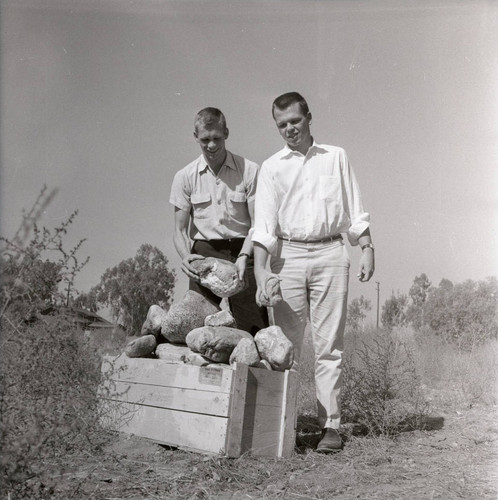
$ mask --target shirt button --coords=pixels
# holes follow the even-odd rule
[[[218,205],[221,205],[221,200],[218,200]]]

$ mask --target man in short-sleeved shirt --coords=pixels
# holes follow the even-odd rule
[[[251,238],[258,165],[227,150],[225,144],[228,134],[225,117],[221,111],[215,108],[205,108],[198,113],[195,120],[194,137],[201,147],[202,155],[175,174],[171,190],[170,202],[175,208],[175,225],[174,242],[177,250],[182,259],[182,269],[190,279],[189,288],[198,291],[218,304],[222,300],[199,283],[199,277],[190,263],[194,260],[206,257],[216,257],[236,263],[240,279],[245,279],[248,284],[247,288],[238,294],[229,298],[230,308],[239,328],[254,334],[260,329],[268,326],[267,309],[257,306],[255,299],[256,288],[253,265],[253,247]]]

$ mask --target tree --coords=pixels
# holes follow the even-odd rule
[[[407,321],[411,323],[416,329],[420,329],[424,323],[424,319],[423,306],[427,298],[431,285],[432,285],[425,273],[423,273],[419,276],[415,277],[415,278],[409,292],[411,303],[407,311]]]
[[[91,290],[89,294],[95,293],[98,303],[110,307],[114,319],[123,325],[128,334],[135,334],[139,332],[148,312],[150,306],[156,304],[165,309],[169,308],[173,292],[175,280],[174,270],[170,271],[167,266],[168,261],[164,254],[156,247],[149,244],[143,244],[138,250],[134,258],[124,260],[114,267],[107,269],[102,276],[99,284]]]
[[[425,273],[423,273],[419,276],[415,277],[412,285],[409,291],[410,298],[412,299],[414,306],[421,307],[426,300],[429,288],[431,287],[431,283]]]
[[[89,292],[85,293],[81,293],[78,297],[75,298],[72,304],[74,307],[79,308],[85,309],[95,313],[98,311],[98,302],[97,297],[98,291],[98,287],[92,287]]]
[[[496,277],[490,277],[485,280],[477,282],[470,280],[454,285],[447,279],[443,279],[438,287],[431,290],[423,307],[425,319],[428,325],[435,333],[465,349],[469,349],[490,339],[498,338],[498,281]]]
[[[387,329],[391,329],[396,326],[401,326],[405,324],[407,319],[406,314],[406,310],[408,299],[406,295],[402,294],[394,295],[394,292],[391,297],[387,299],[382,308],[382,312],[381,319],[382,323]]]
[[[360,330],[363,326],[364,319],[366,318],[366,313],[372,309],[371,302],[362,295],[360,298],[354,298],[348,306],[348,311],[347,315],[349,326],[354,330]]]

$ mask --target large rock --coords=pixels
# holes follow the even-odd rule
[[[133,340],[126,346],[125,353],[129,358],[144,357],[150,357],[156,348],[157,344],[156,336],[152,335],[146,335]]]
[[[160,335],[162,322],[166,317],[168,313],[158,305],[152,305],[149,309],[146,319],[142,326],[141,335],[145,335],[152,334],[156,336],[156,339]]]
[[[230,355],[229,362],[231,366],[235,363],[239,363],[246,364],[250,366],[254,366],[258,365],[261,360],[260,356],[257,349],[256,345],[253,339],[242,338],[238,343]]]
[[[203,259],[198,259],[191,262],[191,266],[198,272],[201,285],[209,289],[218,296],[224,298],[229,297],[238,293],[243,290],[246,286],[245,282],[239,279],[236,264],[225,260],[212,257],[207,257]]]
[[[294,350],[293,345],[289,339],[285,336],[280,327],[276,326],[271,326],[261,330],[255,335],[254,340],[257,346],[261,358],[268,361],[274,370],[283,371],[290,368],[292,366],[294,359]]]
[[[272,307],[277,304],[283,300],[282,298],[280,286],[280,279],[278,275],[274,274],[270,274],[266,277],[265,286],[265,292],[268,300],[262,296],[257,297],[257,303],[259,306]]]
[[[155,350],[155,354],[157,358],[173,363],[183,363],[186,356],[192,351],[185,345],[180,345],[168,343],[163,343],[158,345]]]
[[[187,345],[194,351],[199,353],[203,356],[215,362],[224,363],[228,363],[232,352],[242,338],[247,338],[252,340],[252,336],[247,332],[238,329],[227,327],[218,327],[204,326],[193,330],[187,335],[186,340]]]
[[[220,311],[219,307],[201,294],[192,290],[188,290],[182,300],[172,305],[167,314],[162,320],[161,329],[161,335],[171,343],[185,344],[186,335],[193,329],[204,326],[205,317]]]
[[[207,326],[224,326],[233,328],[237,328],[236,320],[228,310],[222,310],[206,317],[204,325]]]

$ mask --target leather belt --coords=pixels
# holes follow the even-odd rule
[[[233,238],[231,239],[223,239],[201,240],[194,240],[194,245],[196,241],[197,242],[207,244],[213,248],[217,250],[229,249],[233,249],[240,250],[246,238]]]
[[[329,236],[321,239],[313,240],[301,240],[279,236],[278,239],[293,243],[298,243],[311,244],[329,242],[338,241],[343,239],[341,234],[336,234],[338,235]]]

